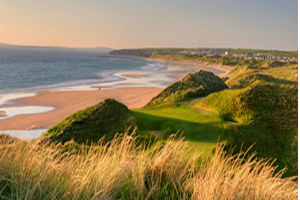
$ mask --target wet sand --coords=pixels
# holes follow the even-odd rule
[[[144,75],[134,74],[122,74],[122,76],[132,78],[137,78],[146,77]]]
[[[4,111],[0,110],[0,117],[4,117],[7,116]]]

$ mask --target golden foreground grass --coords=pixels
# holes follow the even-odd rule
[[[209,158],[203,158],[200,153],[194,153],[191,157],[191,152],[184,150],[186,143],[183,139],[175,140],[172,135],[164,145],[156,145],[148,149],[138,145],[135,135],[125,135],[121,137],[117,136],[109,143],[105,144],[101,142],[88,148],[83,146],[73,151],[68,151],[60,145],[53,145],[39,144],[38,140],[32,143],[16,140],[6,140],[1,142],[0,155],[0,199],[7,199],[209,199],[298,199],[297,183],[290,178],[281,178],[282,171],[274,175],[274,169],[270,163],[256,160],[251,156],[244,160],[245,154],[241,153],[237,155],[226,155],[222,147],[217,148],[214,154]]]

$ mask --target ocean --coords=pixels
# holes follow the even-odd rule
[[[0,47],[0,94],[23,92],[75,86],[96,84],[119,81],[125,78],[115,75],[121,72],[152,71],[166,70],[169,64],[143,60],[122,58],[101,53],[80,51],[64,50],[16,48],[10,48]]]
[[[159,71],[163,71],[168,70],[169,66],[167,63],[148,61],[131,57],[112,56],[104,53],[73,50],[42,48],[26,48],[0,47],[0,132],[4,133],[24,139],[33,139],[39,136],[48,129],[18,130],[1,130],[1,119],[5,119],[19,115],[33,114],[51,111],[56,108],[49,106],[21,105],[17,106],[9,102],[14,99],[35,96],[37,91],[44,90],[98,90],[92,86],[107,84],[109,88],[124,87],[137,87],[141,86],[160,87],[165,87],[175,80],[162,73],[159,76]],[[122,76],[123,73],[132,74],[143,75],[143,78],[133,78]],[[1,112],[5,112],[5,116],[1,116]]]

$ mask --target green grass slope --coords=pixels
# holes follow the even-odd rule
[[[183,137],[188,141],[188,146],[192,148],[196,152],[204,151],[205,154],[210,155],[217,144],[219,142],[223,141],[224,130],[223,126],[225,125],[224,121],[216,112],[195,108],[193,102],[176,102],[174,103],[170,103],[170,108],[165,104],[135,109],[133,111],[137,119],[138,134],[147,134],[152,133],[156,137],[163,141],[165,141],[170,135],[179,131],[179,134],[183,133]]]
[[[251,151],[257,151],[258,157],[271,157],[279,159],[276,163],[282,168],[287,164],[289,169],[288,174],[296,174],[297,170],[295,164],[297,159],[296,156],[292,156],[295,150],[292,145],[297,134],[298,104],[298,85],[268,83],[268,82],[257,81],[250,86],[244,89],[226,90],[209,95],[198,104],[204,106],[217,110],[225,119],[240,122],[230,125],[227,131],[228,143],[230,145],[237,146],[237,149],[243,148],[244,150],[255,144]]]
[[[169,102],[184,101],[191,99],[205,96],[211,93],[223,90],[227,88],[222,79],[216,76],[211,72],[201,70],[198,72],[192,73],[188,73],[182,80],[174,83],[169,86],[165,89],[148,103],[147,106],[151,106],[156,105],[163,103]]]
[[[227,79],[225,83],[232,89],[244,88],[249,86],[256,81],[262,81],[279,84],[294,84],[294,85],[298,84],[298,65],[296,64],[285,62],[286,63],[274,61],[265,61],[256,64],[240,67],[233,71],[231,77]]]
[[[52,141],[56,141],[64,143],[68,141],[74,140],[77,144],[86,143],[97,142],[101,137],[105,136],[106,141],[107,141],[113,138],[117,132],[124,132],[126,128],[135,124],[135,119],[131,111],[124,105],[120,103],[113,99],[106,99],[105,101],[101,102],[97,105],[89,107],[74,114],[68,117],[60,123],[55,126],[42,135],[41,137],[46,137],[51,139]]]

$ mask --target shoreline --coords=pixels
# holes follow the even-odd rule
[[[172,60],[160,58],[155,58],[136,56],[117,55],[110,55],[110,54],[104,57],[118,58],[121,59],[140,60],[152,61],[159,62],[167,63],[173,65],[173,64],[178,65],[182,65],[186,67],[194,67],[198,68],[200,67],[207,71],[212,71],[214,70],[209,70],[206,68],[212,68],[217,69],[221,71],[223,71],[224,72],[218,75],[220,78],[227,77],[231,75],[231,71],[236,67],[229,66],[227,65],[213,64],[200,62],[188,60]]]
[[[213,72],[220,77],[229,76],[231,71],[235,68],[226,66],[220,66],[202,63],[198,63],[191,61],[169,61],[165,59],[138,58],[144,60],[168,63],[169,65],[168,69],[163,71],[132,71],[116,73],[115,75],[125,79],[120,81],[103,83],[83,86],[60,88],[47,90],[8,94],[8,97],[0,98],[0,131],[9,130],[48,129],[60,122],[67,117],[76,112],[90,106],[95,105],[107,98],[113,98],[126,105],[129,109],[142,107],[148,103],[151,99],[157,95],[166,87],[176,81],[180,80],[189,71],[193,72],[201,69]],[[54,107],[54,109],[43,112],[36,112],[24,114],[21,110],[16,114],[11,117],[7,116],[3,109],[12,107],[19,108],[31,106],[50,107]],[[9,117],[4,119],[2,117]]]
[[[163,62],[171,64],[180,65],[184,65],[187,67],[194,67],[198,68],[200,67],[207,71],[214,71],[212,70],[208,70],[204,68],[212,68],[217,69],[221,71],[223,71],[223,73],[217,75],[222,78],[224,77],[228,77],[231,75],[231,71],[235,68],[230,66],[225,65],[215,64],[204,63],[195,61],[183,60],[172,60],[156,58],[144,58],[144,60],[160,62]]]

